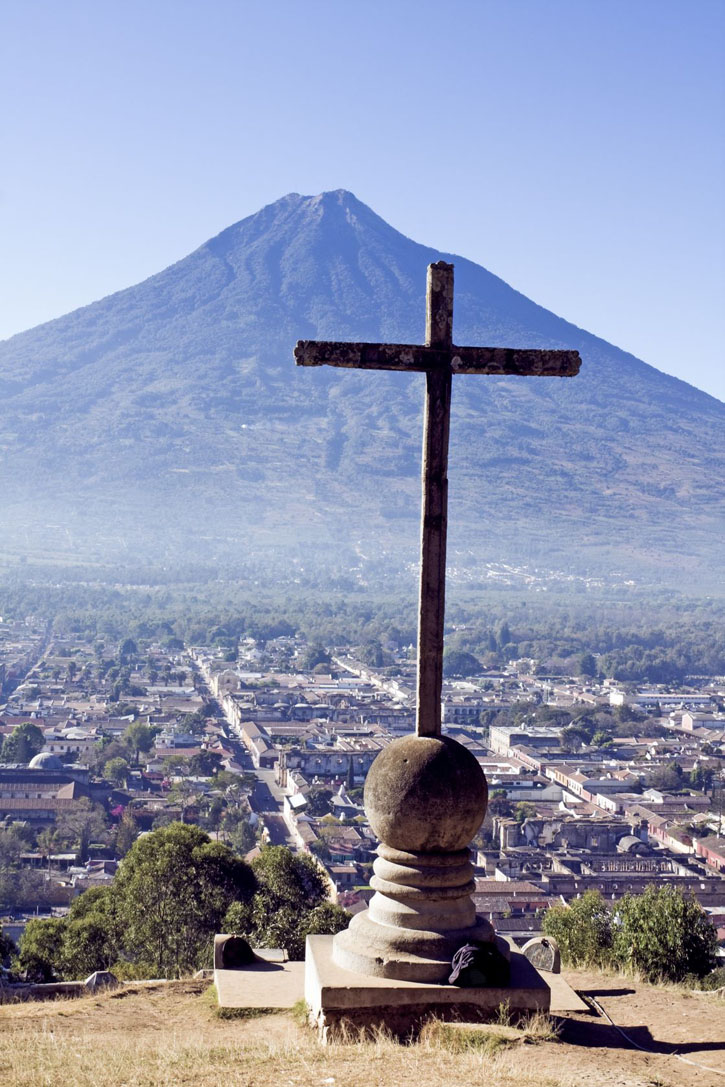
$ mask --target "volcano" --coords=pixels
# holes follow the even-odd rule
[[[725,405],[540,307],[485,269],[461,257],[428,248],[403,236],[347,191],[310,196],[288,195],[222,232],[185,258],[144,282],[0,343],[0,512],[5,556],[86,561],[230,562],[251,556],[301,555],[324,562],[327,554],[387,555],[387,561],[414,562],[417,555],[423,386],[421,374],[296,369],[291,350],[298,339],[424,342],[426,266],[441,259],[455,264],[454,342],[495,346],[578,349],[583,359],[581,375],[570,381],[493,377],[454,380],[450,465],[450,561],[472,564],[493,561],[707,584],[721,548],[724,522]]]

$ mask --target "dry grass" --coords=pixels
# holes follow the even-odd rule
[[[370,1041],[353,1038],[350,1044],[319,1045],[315,1034],[305,1026],[301,1009],[283,1014],[277,1012],[229,1021],[219,1018],[212,990],[200,982],[129,986],[114,993],[48,1002],[0,1006],[0,1083],[6,1087],[218,1087],[219,1082],[234,1087],[433,1087],[576,1087],[586,1083],[602,1087],[708,1087],[725,1081],[725,1002],[693,997],[669,987],[639,987],[595,972],[569,973],[573,986],[595,996],[644,1051],[633,1048],[604,1018],[578,1013],[561,1018],[537,1015],[509,1023],[505,1010],[494,1024],[472,1026],[430,1023],[417,1043],[403,1046],[381,1033]],[[673,1054],[682,1053],[690,1063],[682,1063]]]
[[[464,1053],[470,1051],[479,1051],[483,1054],[491,1056],[503,1049],[528,1043],[538,1040],[520,1029],[512,1026],[489,1024],[463,1024],[435,1021],[425,1026],[421,1034],[421,1044],[448,1050],[455,1053]]]
[[[478,1052],[486,1056],[492,1056],[510,1047],[557,1041],[560,1033],[560,1025],[554,1018],[542,1013],[533,1013],[517,1020],[512,1019],[506,1007],[502,1007],[496,1021],[491,1023],[469,1024],[434,1020],[424,1027],[420,1037],[420,1043],[429,1047],[446,1049],[454,1053]]]
[[[231,1022],[218,1019],[208,995],[186,983],[40,1004],[11,1005],[0,1008],[0,1080],[5,1087],[54,1087],[70,1083],[77,1087],[218,1087],[220,1081],[239,1087],[323,1087],[413,1087],[444,1082],[449,1087],[484,1083],[489,1087],[559,1087],[560,1079],[529,1075],[485,1046],[469,1045],[454,1051],[445,1039],[433,1035],[416,1045],[401,1046],[382,1033],[374,1040],[322,1047],[312,1032],[296,1023],[293,1014],[276,1014]]]

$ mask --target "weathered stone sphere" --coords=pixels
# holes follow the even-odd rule
[[[451,738],[419,737],[414,735],[395,740],[376,757],[367,776],[364,793],[365,810],[372,828],[381,841],[392,848],[407,852],[431,852],[459,850],[468,846],[483,821],[487,805],[487,786],[485,776],[475,757],[463,746]]]

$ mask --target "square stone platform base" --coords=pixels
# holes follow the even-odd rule
[[[346,1028],[372,1030],[381,1026],[402,1038],[414,1036],[426,1020],[434,1017],[448,1021],[481,1022],[495,1017],[501,1005],[507,1005],[512,1014],[541,1011],[548,1012],[550,1008],[550,990],[548,984],[529,961],[512,946],[511,951],[511,982],[507,988],[467,988],[373,977],[352,972],[337,966],[332,959],[333,936],[307,936],[305,967],[305,998],[310,1010],[310,1023],[318,1027],[321,1039],[325,1042],[344,1035]]]

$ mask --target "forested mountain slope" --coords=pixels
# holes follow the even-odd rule
[[[290,194],[223,232],[151,279],[0,344],[0,514],[6,552],[103,558],[228,559],[262,551],[386,550],[407,560],[416,558],[423,385],[422,375],[295,368],[291,351],[298,337],[423,342],[426,264],[436,259],[453,260],[456,279],[454,340],[462,344],[578,348],[584,363],[577,379],[458,377],[454,382],[450,472],[452,556],[464,561],[493,559],[707,581],[720,549],[725,519],[722,482],[725,463],[725,405],[541,308],[479,265],[417,244],[396,231],[349,193],[340,190],[313,197]]]

